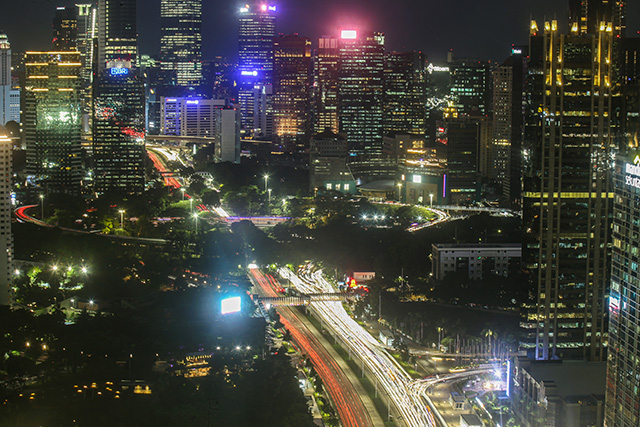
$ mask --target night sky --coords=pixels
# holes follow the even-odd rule
[[[527,44],[529,17],[539,20],[557,18],[562,27],[566,25],[567,0],[304,0],[280,0],[272,2],[278,6],[278,33],[297,33],[316,39],[319,35],[335,35],[341,27],[354,27],[385,32],[388,50],[422,50],[434,61],[445,57],[448,50],[453,49],[457,57],[470,56],[501,61],[508,56],[511,44]],[[0,30],[7,33],[14,51],[50,49],[52,17],[56,6],[72,5],[81,1],[65,0],[0,0]],[[237,11],[245,2],[222,0],[203,0],[203,53],[205,59],[218,55],[235,56],[237,47]],[[138,0],[138,16],[141,53],[157,54],[159,50],[160,0]],[[628,2],[628,37],[640,31],[640,2],[633,0]]]

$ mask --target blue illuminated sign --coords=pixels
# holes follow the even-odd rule
[[[118,67],[112,67],[114,68],[110,68],[110,74],[113,76],[119,76],[128,75],[129,71],[129,69],[128,68]]]

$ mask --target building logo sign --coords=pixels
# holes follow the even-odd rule
[[[625,173],[626,171],[625,180],[625,185],[640,189],[640,155],[636,155],[632,163],[625,163]]]
[[[427,71],[431,74],[434,72],[449,72],[451,68],[447,67],[439,66],[434,66],[431,62],[427,68]]]
[[[118,67],[114,67],[110,69],[110,74],[113,76],[121,76],[128,75],[129,71],[129,69],[128,68]]]

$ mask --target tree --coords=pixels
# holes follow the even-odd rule
[[[202,195],[202,202],[206,205],[210,205],[215,207],[219,207],[221,204],[220,196],[218,191],[212,190],[205,190]]]

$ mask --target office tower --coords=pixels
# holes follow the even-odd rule
[[[617,148],[619,85],[613,79],[613,30],[611,24],[603,25],[596,34],[583,36],[576,32],[566,35],[559,32],[556,21],[545,22],[542,31],[532,20],[527,83],[527,118],[523,156],[524,183],[523,206],[523,262],[535,297],[526,322],[527,328],[524,347],[532,351],[536,359],[574,358],[595,361],[604,360],[606,337],[606,308],[604,303],[609,281],[610,242],[612,199],[611,177],[613,156]]]
[[[26,52],[25,67],[25,100],[23,120],[27,151],[27,173],[39,182],[46,193],[62,193],[76,195],[80,193],[80,186],[83,173],[81,167],[81,121],[82,117],[81,86],[82,65],[78,51],[67,52]]]
[[[627,0],[569,0],[569,27],[571,31],[580,35],[597,33],[601,22],[612,23],[612,28],[614,35],[624,37],[626,30],[626,6]]]
[[[383,84],[384,54],[384,35],[380,33],[360,34],[353,30],[343,30],[341,34],[339,72],[339,114],[340,130],[347,134],[347,139],[351,155],[359,160],[378,157],[382,154]]]
[[[130,63],[121,62],[112,64],[99,75],[94,94],[93,141],[94,177],[94,191],[99,194],[107,192],[116,192],[130,194],[140,194],[144,191],[145,177],[144,159],[145,117],[144,88],[142,81]]]
[[[11,297],[11,288],[13,252],[13,241],[11,229],[11,224],[12,210],[10,193],[11,189],[12,159],[12,143],[4,128],[0,125],[0,175],[5,178],[0,181],[0,305],[6,305],[10,303]]]
[[[161,68],[167,78],[166,82],[173,86],[188,87],[196,87],[201,84],[202,76],[202,37],[201,33],[202,21],[202,0],[161,0]]]
[[[393,52],[385,54],[384,75],[384,85],[383,134],[400,133],[407,133],[424,135],[426,131],[426,112],[425,108],[426,102],[426,56],[420,52],[413,51],[411,52]]]
[[[77,32],[76,45],[77,49],[80,53],[81,61],[83,65],[82,77],[83,85],[83,134],[88,135],[91,131],[91,120],[93,72],[95,61],[95,42],[97,38],[97,6],[93,4],[76,4],[75,7],[77,26]]]
[[[98,5],[98,59],[97,68],[98,72],[102,72],[107,66],[108,62],[120,60],[125,61],[130,61],[135,68],[138,64],[137,40],[136,11],[137,0],[99,0]]]
[[[354,195],[357,191],[356,182],[348,167],[349,148],[345,134],[336,134],[326,129],[324,132],[314,135],[310,141],[310,188],[314,193],[321,192],[328,190],[341,192]]]
[[[216,109],[225,107],[226,103],[225,99],[205,99],[193,97],[187,98],[171,98],[163,97],[161,103],[161,135],[174,135],[213,138],[216,133]]]
[[[75,11],[73,8],[57,7],[56,10],[53,23],[53,28],[52,51],[72,51],[77,49],[77,19]]]
[[[321,133],[328,129],[333,133],[337,133],[339,129],[338,109],[339,83],[339,60],[340,56],[339,45],[339,39],[332,37],[324,36],[319,39],[318,48],[315,55],[314,62],[313,109],[312,113],[315,133]]]
[[[480,176],[481,160],[481,148],[489,138],[488,128],[490,121],[484,117],[450,116],[437,124],[437,132],[436,137],[442,151],[446,152],[447,172],[444,178],[443,191],[451,203],[456,204],[479,201],[481,193],[481,180]]]
[[[486,61],[470,58],[462,58],[453,60],[449,65],[450,71],[450,85],[451,95],[455,102],[455,106],[459,115],[483,116],[490,115],[492,111],[491,103],[492,85],[491,79],[492,65],[490,61]]]
[[[214,108],[215,120],[216,124],[214,137],[215,153],[216,160],[220,162],[230,162],[240,164],[240,131],[241,117],[238,109],[231,107]]]
[[[489,178],[499,185],[504,202],[509,206],[517,204],[521,194],[521,159],[523,120],[523,76],[527,49],[523,47],[514,47],[509,58],[493,71],[493,133],[489,153]]]
[[[311,72],[311,40],[300,36],[296,35],[282,35],[275,38],[274,45],[273,117],[274,135],[279,142],[287,143],[289,142],[304,145],[309,132],[310,118]]]
[[[14,88],[12,81],[11,56],[11,49],[8,37],[4,34],[0,34],[0,126],[4,126],[7,122],[11,121],[20,122],[20,93],[18,88]]]
[[[273,45],[275,34],[276,6],[257,5],[248,5],[240,9],[239,17],[238,94],[242,119],[242,129],[243,137],[248,138],[266,136],[270,135],[272,130],[270,100],[272,93],[273,61]]]
[[[640,381],[637,372],[638,349],[637,344],[640,334],[638,327],[638,305],[637,296],[640,291],[640,278],[638,274],[640,247],[640,212],[637,207],[640,196],[640,152],[635,148],[617,156],[614,177],[614,190],[611,285],[609,300],[609,328],[607,382],[605,410],[605,427],[626,427],[637,426],[640,419],[639,395]]]

